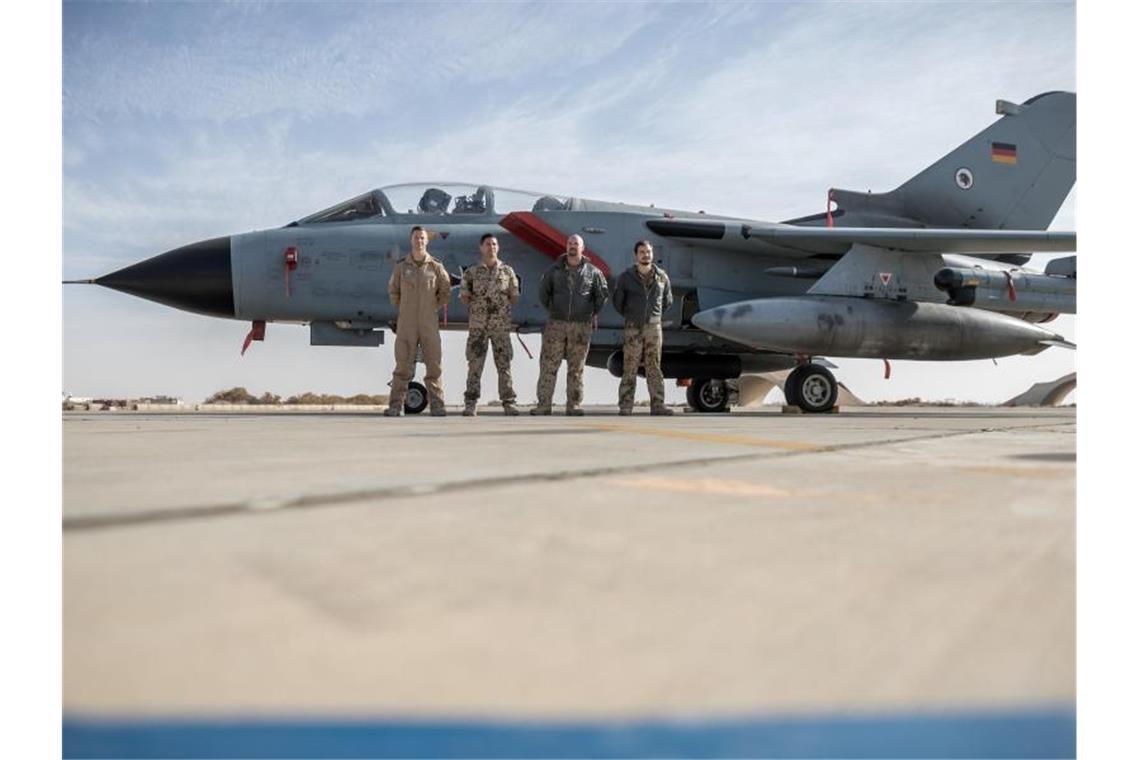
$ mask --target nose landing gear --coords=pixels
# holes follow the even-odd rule
[[[404,410],[406,414],[418,414],[424,411],[427,407],[429,402],[427,388],[422,384],[412,380],[408,385],[404,400]]]

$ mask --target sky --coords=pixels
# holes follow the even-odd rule
[[[996,98],[1019,102],[1046,90],[1076,90],[1075,11],[1073,3],[453,4],[68,3],[63,4],[63,277],[92,278],[193,241],[283,224],[370,188],[401,182],[455,180],[773,220],[823,211],[827,188],[890,190],[993,121]],[[310,347],[307,327],[269,324],[266,340],[238,356],[248,324],[193,315],[95,286],[66,286],[63,296],[63,389],[72,395],[128,397],[167,394],[197,403],[216,390],[242,385],[254,393],[385,393],[393,366],[390,344],[378,349]],[[1075,371],[1076,352],[1051,348],[1040,355],[978,362],[893,362],[889,381],[880,361],[835,359],[837,377],[866,401],[919,397],[1000,403],[1035,383]],[[444,333],[444,384],[447,401],[459,404],[466,372],[462,333]],[[517,348],[513,369],[520,403],[533,403],[538,364]],[[615,403],[618,381],[602,369],[586,369],[586,402]],[[1076,230],[1076,187],[1051,227]],[[1061,317],[1050,326],[1078,343],[1075,317]],[[685,394],[668,382],[667,398],[679,403]],[[489,361],[484,390],[495,388]],[[527,345],[536,356],[540,338],[531,335]]]

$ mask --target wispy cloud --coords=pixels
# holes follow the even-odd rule
[[[76,119],[137,116],[230,121],[286,112],[301,115],[361,115],[405,105],[407,97],[422,100],[471,86],[520,82],[537,77],[556,80],[570,76],[613,52],[655,14],[652,8],[630,4],[597,4],[587,10],[568,4],[472,4],[468,5],[332,3],[253,6],[239,5],[103,6],[99,9],[66,5],[64,97],[66,116]],[[101,13],[121,21],[129,34],[108,31],[105,24],[92,24],[92,16]]]
[[[1044,90],[1075,88],[1074,13],[1072,4],[582,4],[450,4],[120,5],[65,4],[64,130],[65,275],[90,276],[192,240],[284,223],[372,186],[429,178],[447,178],[775,220],[822,209],[827,187],[889,190],[992,121],[994,98],[1023,99]],[[1056,222],[1072,229],[1075,191]],[[883,393],[907,394],[897,383]]]

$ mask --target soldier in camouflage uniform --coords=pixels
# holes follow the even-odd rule
[[[543,334],[537,390],[537,407],[531,410],[532,415],[550,415],[557,371],[564,359],[567,363],[567,394],[566,415],[582,416],[582,376],[595,318],[609,297],[605,275],[584,256],[585,246],[581,236],[573,235],[567,240],[567,251],[545,273],[539,285],[540,301],[549,314]]]
[[[619,413],[624,416],[632,414],[638,366],[644,366],[651,399],[651,415],[670,415],[674,412],[664,404],[664,381],[661,369],[662,330],[661,325],[662,314],[670,308],[673,300],[670,281],[666,273],[653,262],[653,250],[649,241],[641,240],[634,245],[634,255],[636,263],[619,276],[613,295],[613,306],[624,319],[623,346],[623,373],[619,388]]]
[[[498,259],[499,244],[494,234],[488,233],[481,238],[480,245],[481,263],[464,271],[460,291],[460,300],[469,307],[466,357],[469,365],[465,395],[464,416],[474,416],[481,389],[481,378],[490,342],[493,351],[493,358],[498,376],[499,397],[506,415],[517,415],[510,365],[513,354],[510,340],[511,310],[519,298],[519,282],[512,268]]]
[[[394,351],[396,362],[390,389],[389,408],[383,413],[387,416],[400,416],[409,381],[413,376],[417,346],[422,349],[425,366],[424,380],[430,398],[431,416],[446,416],[440,377],[442,356],[438,312],[450,300],[450,278],[443,265],[427,252],[427,231],[416,225],[411,232],[412,254],[397,262],[388,284],[390,300],[398,310]]]

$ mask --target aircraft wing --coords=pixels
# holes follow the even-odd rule
[[[692,220],[688,219],[652,219],[645,222],[648,228],[662,236],[685,241],[704,247],[743,251],[767,249],[803,255],[826,255],[845,254],[854,243],[904,252],[939,254],[943,253],[988,254],[1042,252],[1070,252],[1076,250],[1076,233],[1039,231],[950,228],[877,228],[811,227],[782,224]]]

